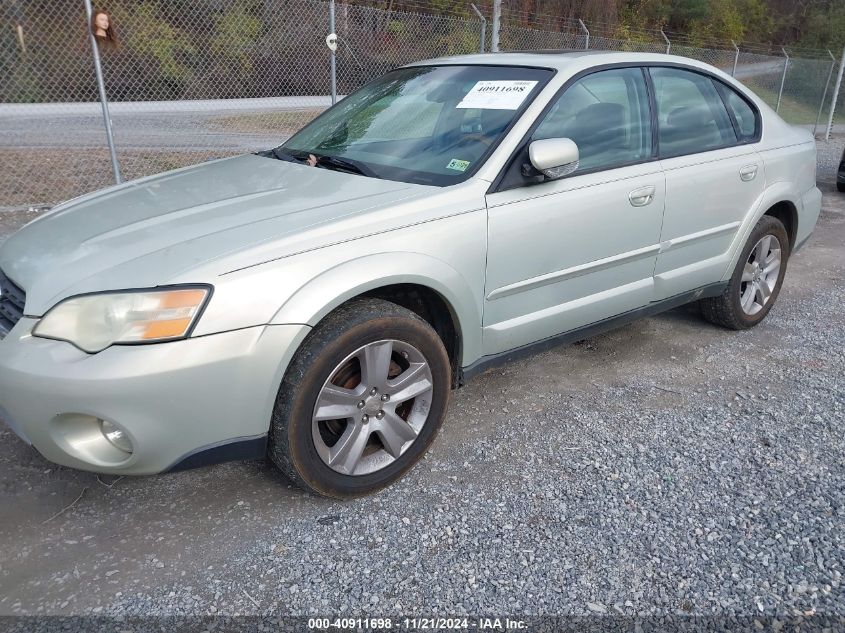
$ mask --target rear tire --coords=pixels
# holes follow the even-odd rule
[[[736,267],[726,289],[720,296],[702,299],[700,303],[702,315],[707,321],[728,328],[738,330],[751,328],[761,322],[769,312],[777,299],[786,271],[790,250],[789,239],[784,225],[776,218],[767,215],[762,217],[754,228],[738,259]],[[765,272],[776,265],[770,272]]]
[[[845,183],[843,183],[837,182],[837,190],[840,192],[845,192]]]
[[[398,480],[421,458],[437,435],[446,413],[451,386],[450,361],[440,338],[431,326],[412,311],[381,299],[356,299],[332,312],[310,333],[294,357],[280,386],[271,424],[268,449],[270,459],[298,486],[320,495],[337,498],[351,498],[372,493]]]

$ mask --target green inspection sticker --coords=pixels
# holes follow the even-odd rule
[[[466,171],[470,164],[470,161],[456,159],[452,159],[447,165],[446,168],[452,170],[460,171],[461,172]]]

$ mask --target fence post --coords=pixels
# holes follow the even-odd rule
[[[781,104],[785,81],[789,63],[789,56],[784,47],[781,47],[783,53],[785,57],[783,70],[780,84],[776,106],[775,110],[778,112]]]
[[[336,47],[330,48],[330,58],[331,66],[330,70],[331,74],[331,99],[332,105],[336,104],[337,98]],[[329,5],[329,30],[331,34],[335,34],[335,0],[330,0]]]
[[[816,121],[814,125],[813,132],[814,137],[815,137],[821,118],[829,87],[832,76],[836,63],[836,59],[828,48],[827,51],[832,61],[822,97],[820,103],[820,105]]]
[[[491,42],[491,52],[499,52],[499,41],[501,21],[501,0],[493,0],[493,18]]]
[[[839,68],[835,85],[832,95],[830,110],[825,139],[829,140],[832,132],[835,109],[843,78],[843,69],[845,69],[845,48],[843,48],[843,52],[840,61]]]
[[[84,0],[87,16],[87,21],[89,33],[89,38],[91,44],[96,77],[104,122],[106,132],[107,142],[110,154],[115,183],[122,184],[122,178],[114,142],[112,127],[109,111],[107,98],[98,46],[95,35],[90,26],[93,15],[93,10],[90,0]]]
[[[476,5],[471,3],[471,7],[481,21],[480,48],[480,53],[485,53],[486,31],[487,21],[485,17],[479,10]]]
[[[664,32],[663,29],[660,29],[660,33],[662,36],[666,44],[666,48],[665,53],[669,55],[671,48],[671,43],[670,41]]]
[[[584,49],[589,51],[590,37],[590,33],[584,22],[580,19],[578,19],[579,24],[581,28],[585,34],[585,44]]]
[[[733,67],[731,75],[733,77],[735,77],[739,59],[740,49],[732,39],[731,44],[733,45],[735,52]]]

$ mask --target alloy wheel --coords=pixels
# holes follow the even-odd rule
[[[322,461],[336,472],[357,476],[373,473],[390,465],[413,444],[428,419],[431,407],[433,381],[430,367],[422,353],[410,344],[397,340],[381,340],[362,346],[337,365],[319,393],[312,415],[312,435],[315,448]]]
[[[778,282],[781,265],[781,246],[779,240],[773,235],[768,234],[762,237],[751,251],[743,269],[740,286],[740,304],[744,313],[750,316],[754,315],[761,311],[770,300]]]

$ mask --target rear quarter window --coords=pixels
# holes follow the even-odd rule
[[[759,135],[759,118],[754,108],[742,97],[732,89],[725,85],[717,82],[719,89],[723,96],[726,106],[735,120],[738,133],[742,142],[749,142],[755,140]]]

